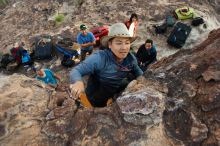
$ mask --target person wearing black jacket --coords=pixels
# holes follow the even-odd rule
[[[155,46],[153,45],[153,41],[151,39],[147,39],[144,45],[143,43],[138,50],[136,56],[139,65],[142,70],[142,71],[146,71],[148,66],[149,65],[155,62],[156,60],[157,62],[157,52]]]

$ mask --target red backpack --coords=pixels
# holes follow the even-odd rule
[[[12,48],[10,51],[12,56],[16,59],[18,63],[21,63],[22,52],[23,48],[22,47],[18,47],[16,48]]]
[[[108,31],[108,27],[104,26],[101,26],[97,27],[91,30],[91,31],[95,37],[97,45],[98,44],[100,43],[100,39],[104,36],[108,35],[109,29]]]

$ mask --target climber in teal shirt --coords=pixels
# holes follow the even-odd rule
[[[56,89],[58,82],[59,79],[60,81],[60,77],[56,74],[51,71],[52,70],[46,69],[40,69],[36,71],[37,73],[37,77],[35,77],[39,80],[40,80],[49,85],[52,87],[55,87]]]

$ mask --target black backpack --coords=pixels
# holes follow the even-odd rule
[[[73,40],[70,39],[72,38],[66,38],[68,37],[64,38],[59,37],[59,39],[57,43],[58,44],[61,46],[66,48],[74,46],[73,45]]]
[[[34,59],[40,60],[47,59],[51,59],[52,57],[52,53],[53,45],[51,39],[51,37],[46,37],[48,38],[43,37],[41,38],[35,42],[34,55]]]
[[[63,66],[68,67],[73,67],[75,65],[75,61],[71,59],[73,58],[67,55],[64,55],[62,60],[61,63]]]
[[[173,30],[169,36],[167,40],[167,42],[168,44],[177,48],[181,48],[185,43],[187,38],[189,35],[191,31],[191,27],[183,23],[179,22],[175,25],[175,26]]]
[[[204,22],[203,18],[199,17],[197,17],[193,19],[191,25],[195,26],[199,26],[199,25],[204,23]]]
[[[168,24],[164,23],[163,24],[158,26],[154,26],[155,28],[155,32],[158,34],[162,34],[166,32],[167,30],[167,25]]]
[[[1,67],[6,68],[9,63],[13,63],[16,62],[16,58],[11,55],[7,53],[8,54],[5,54],[3,55],[0,63],[1,63]]]

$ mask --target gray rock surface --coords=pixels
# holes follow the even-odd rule
[[[164,57],[145,72],[144,77],[131,82],[125,90],[112,105],[104,108],[87,109],[77,106],[76,102],[70,98],[64,87],[56,91],[46,90],[43,84],[35,80],[22,75],[15,74],[10,76],[0,75],[0,146],[22,146],[26,145],[31,146],[39,145],[48,146],[64,146],[62,145],[75,146],[85,145],[92,146],[146,146],[197,145],[205,146],[210,145],[220,145],[220,101],[219,90],[220,86],[219,82],[220,78],[220,53],[219,49],[220,39],[220,30],[214,28],[219,27],[219,1],[197,0],[193,1],[189,0],[185,2],[173,0],[153,1],[133,0],[130,2],[123,0],[119,1],[99,0],[82,0],[78,1],[62,0],[50,0],[42,1],[25,0],[21,1],[10,1],[8,5],[1,10],[0,17],[0,50],[4,52],[8,50],[16,40],[20,40],[24,41],[28,49],[31,43],[30,38],[38,34],[47,33],[53,35],[60,34],[63,30],[67,30],[71,32],[74,37],[77,34],[79,25],[83,23],[87,24],[90,28],[94,27],[102,23],[108,25],[118,21],[122,22],[129,18],[130,14],[135,11],[140,16],[138,38],[134,45],[136,47],[143,43],[145,39],[149,37],[154,39],[157,46],[158,46],[159,58]],[[202,26],[193,29],[191,34],[182,50],[178,52],[166,45],[166,39],[170,30],[164,35],[155,35],[152,25],[162,23],[163,19],[174,9],[185,4],[191,6],[196,10],[197,14],[202,15],[206,21],[207,29]],[[61,13],[65,15],[65,21],[60,24],[54,23],[54,17],[56,13]],[[190,23],[188,20],[184,23]]]
[[[47,0],[43,1],[25,0],[17,0],[15,1],[10,1],[8,5],[3,9],[0,15],[0,27],[2,28],[0,31],[0,51],[5,52],[11,48],[14,43],[19,40],[25,42],[27,50],[31,48],[31,43],[30,38],[39,34],[46,34],[55,35],[60,33],[64,29],[70,29],[70,30],[75,38],[79,30],[79,25],[83,23],[88,25],[90,29],[103,24],[106,25],[110,25],[116,22],[123,22],[129,19],[131,13],[137,13],[139,17],[138,34],[138,39],[134,42],[133,47],[135,50],[148,38],[152,38],[157,46],[158,54],[159,59],[170,55],[178,51],[172,47],[167,45],[166,40],[172,28],[169,28],[167,32],[163,35],[156,35],[154,31],[153,25],[158,25],[164,22],[166,15],[172,15],[173,10],[184,5],[190,6],[194,8],[197,16],[201,16],[205,19],[206,26],[193,27],[192,31],[183,48],[186,49],[192,48],[200,43],[207,38],[209,32],[214,29],[220,26],[219,19],[219,2],[217,1],[186,0],[182,1],[176,0],[158,0],[154,1],[150,0],[134,0],[130,1],[122,0],[113,2],[109,0],[76,0],[72,1],[68,0]],[[54,21],[56,14],[64,14],[65,17],[63,23],[57,23]],[[189,20],[183,22],[189,24],[192,22]]]

